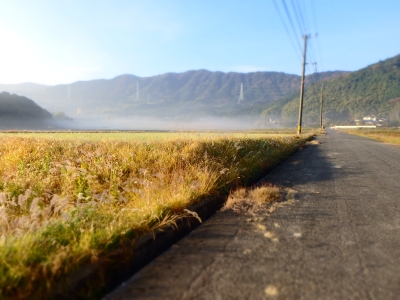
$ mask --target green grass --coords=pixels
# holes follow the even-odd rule
[[[0,289],[2,298],[28,298],[34,293],[50,291],[54,284],[62,281],[65,276],[85,265],[95,262],[100,258],[145,234],[189,215],[184,209],[205,196],[223,193],[227,187],[245,183],[279,160],[286,157],[311,135],[307,133],[301,137],[286,134],[280,137],[274,132],[258,132],[234,133],[84,133],[0,133]]]

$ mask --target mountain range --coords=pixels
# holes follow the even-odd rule
[[[0,90],[25,96],[33,100],[42,107],[52,112],[61,111],[72,117],[83,116],[141,116],[191,118],[195,116],[209,115],[218,116],[257,115],[268,105],[298,90],[300,85],[300,76],[276,72],[231,73],[213,72],[205,70],[198,70],[181,73],[170,73],[149,77],[140,77],[132,75],[121,75],[109,80],[103,79],[87,81],[81,81],[69,84],[50,86],[32,83],[14,84],[0,84]],[[306,85],[315,81],[328,80],[349,73],[341,71],[315,73],[307,78]],[[239,102],[241,84],[243,84],[243,92],[244,100]]]
[[[202,70],[179,73],[170,73],[149,77],[140,77],[132,75],[122,75],[108,80],[104,79],[87,81],[81,81],[69,84],[50,86],[28,83],[9,85],[0,84],[0,90],[6,91],[30,98],[25,108],[46,118],[50,115],[46,110],[68,119],[67,115],[73,118],[84,117],[146,117],[191,120],[205,116],[229,117],[242,116],[252,116],[281,121],[283,125],[291,125],[297,122],[299,96],[300,76],[275,72],[233,73],[213,72]],[[317,73],[307,76],[304,100],[303,121],[308,124],[317,123],[319,119],[321,87],[323,83],[324,107],[324,116],[326,121],[345,122],[371,115],[398,121],[400,112],[400,55],[371,65],[354,72],[337,71]],[[21,103],[12,97],[17,96],[2,93],[7,100],[0,108],[0,116],[4,116],[10,108],[14,108],[14,115],[19,113]],[[37,109],[32,106],[33,101],[44,108]],[[238,100],[243,85],[243,100]]]

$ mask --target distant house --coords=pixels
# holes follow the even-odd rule
[[[375,125],[377,120],[376,116],[372,115],[368,115],[370,116],[364,116],[363,119],[365,125]]]
[[[387,119],[382,117],[378,118],[376,116],[372,115],[368,116],[364,116],[362,120],[364,123],[364,125],[375,125],[380,127],[385,125],[384,124],[387,122]]]
[[[376,116],[370,115],[372,116],[365,116],[363,117],[363,121],[368,122],[376,122],[376,118],[377,120]]]

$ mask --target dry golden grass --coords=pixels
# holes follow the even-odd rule
[[[362,136],[378,140],[385,143],[396,145],[400,145],[400,129],[396,128],[388,128],[386,129],[360,129],[348,130],[340,129],[341,131],[356,135]]]
[[[238,213],[249,212],[254,212],[277,200],[281,198],[282,193],[280,188],[278,186],[268,185],[267,184],[261,186],[250,189],[243,188],[239,188],[232,191],[229,195],[223,210],[230,209]]]
[[[307,140],[306,145],[317,145],[320,143],[316,140],[311,140],[313,141],[308,141]]]
[[[155,140],[149,142],[130,140],[121,141],[115,140],[56,139],[14,136],[9,134],[0,137],[0,297],[27,298],[35,290],[50,290],[53,284],[80,267],[91,263],[144,234],[191,214],[185,209],[202,197],[222,192],[226,187],[244,183],[278,160],[288,156],[294,149],[304,142],[307,137],[286,136],[282,138],[201,136],[197,139]],[[266,203],[276,196],[268,190],[261,189],[247,194],[258,203]]]
[[[0,131],[0,138],[7,137],[15,137],[58,140],[72,140],[70,139],[88,141],[129,141],[142,142],[175,140],[194,140],[196,141],[203,138],[258,138],[291,137],[295,134],[295,130],[291,129],[269,129],[267,130],[255,130],[237,131],[233,132],[229,131],[213,131],[209,132],[205,131],[182,131],[160,132],[132,131],[88,131],[76,132],[54,131],[35,132],[23,131]],[[306,135],[315,133],[313,129],[305,129],[304,134]]]

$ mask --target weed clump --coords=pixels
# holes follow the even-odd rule
[[[264,185],[250,189],[243,188],[239,188],[231,192],[224,207],[225,210],[230,209],[238,213],[255,212],[260,209],[265,207],[265,206],[278,200],[281,198],[282,193],[281,189],[277,186],[270,185],[265,183]]]

